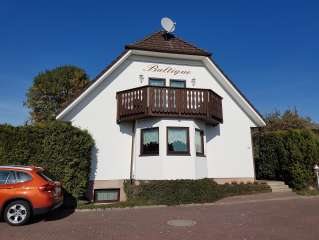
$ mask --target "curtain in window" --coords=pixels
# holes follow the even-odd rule
[[[158,132],[158,128],[153,128],[155,129],[149,129],[142,131],[142,149],[141,154],[158,154],[159,152],[159,147]]]
[[[175,128],[177,129],[168,129],[168,143],[169,151],[183,152],[187,152],[188,150],[188,144],[187,133],[187,129],[179,129]]]
[[[149,144],[153,142],[157,143],[158,141],[158,133],[157,129],[153,129],[155,130],[148,130],[144,132],[143,139],[143,143],[145,144]]]

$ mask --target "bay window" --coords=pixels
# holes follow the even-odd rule
[[[195,132],[195,141],[196,155],[199,156],[203,156],[204,154],[204,132],[202,130],[196,129]]]
[[[167,154],[170,155],[188,155],[190,154],[189,147],[189,129],[185,127],[168,127],[167,130]]]
[[[159,128],[149,128],[147,129],[142,129],[141,132],[141,155],[158,155],[159,153]]]

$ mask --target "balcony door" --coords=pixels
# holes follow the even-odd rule
[[[171,79],[170,82],[170,87],[181,88],[186,88],[186,81],[184,80],[177,80]]]
[[[157,78],[149,78],[149,85],[152,86],[159,86],[164,87],[165,85],[165,79]]]

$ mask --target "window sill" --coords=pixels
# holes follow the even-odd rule
[[[109,204],[113,203],[120,202],[119,198],[118,200],[94,200],[94,203],[101,203],[101,204],[105,203],[109,203]]]
[[[167,156],[191,156],[191,154],[189,153],[167,153]]]
[[[206,157],[206,155],[204,154],[196,153],[196,157]]]
[[[139,157],[143,157],[152,156],[159,156],[159,154],[140,154]]]

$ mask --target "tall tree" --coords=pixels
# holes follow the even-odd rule
[[[90,83],[88,76],[84,70],[75,66],[65,65],[38,74],[33,80],[33,85],[29,89],[27,93],[27,97],[25,105],[32,110],[30,113],[32,122],[42,122],[54,120],[56,116],[61,110],[84,90]]]
[[[267,126],[263,129],[265,130],[274,131],[278,130],[299,129],[306,129],[317,130],[319,129],[319,125],[313,121],[308,117],[304,117],[299,115],[298,111],[295,109],[289,109],[282,113],[278,111],[276,111],[267,115],[265,119]]]

